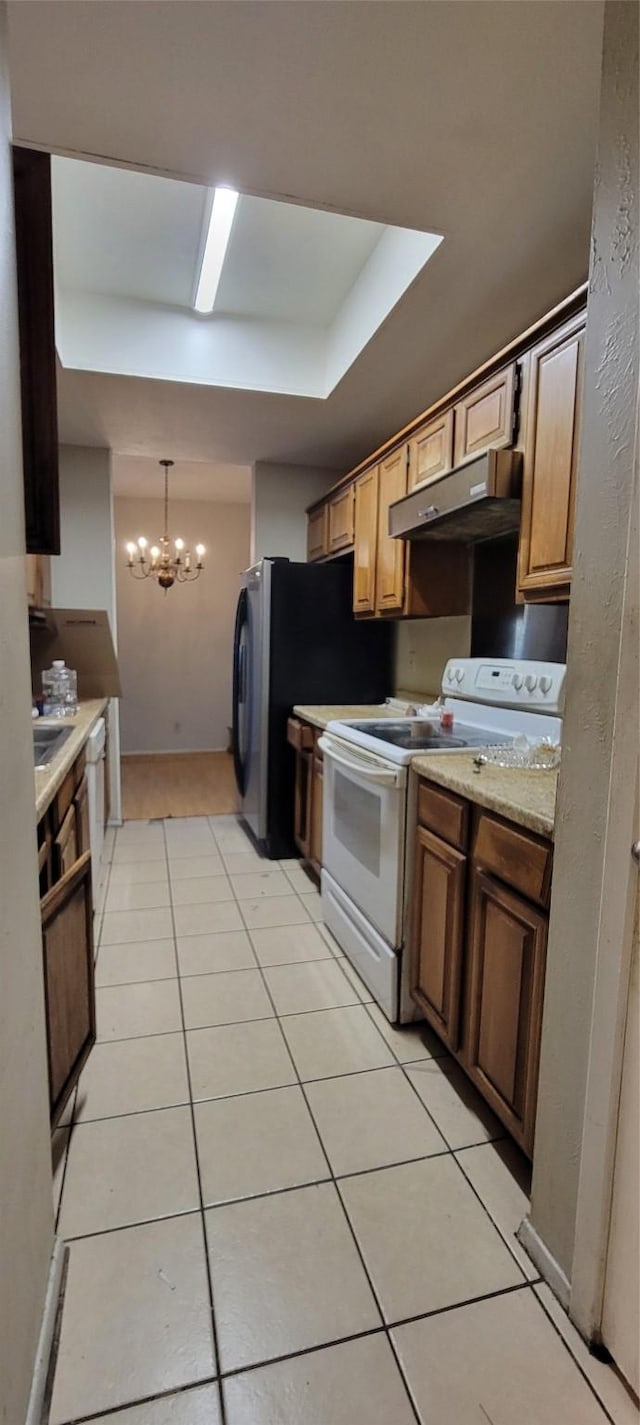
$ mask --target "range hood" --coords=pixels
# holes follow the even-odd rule
[[[506,449],[492,449],[430,482],[389,506],[389,534],[395,538],[448,541],[469,543],[502,536],[517,531],[520,523],[520,505],[522,462],[521,453]]]

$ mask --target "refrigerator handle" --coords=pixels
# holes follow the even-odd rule
[[[245,769],[241,758],[239,725],[240,721],[240,704],[245,698],[245,670],[246,662],[244,654],[244,647],[241,642],[242,631],[247,621],[248,603],[247,591],[244,587],[240,593],[236,613],[234,633],[232,709],[232,749],[236,784],[240,796],[244,796],[245,784]]]

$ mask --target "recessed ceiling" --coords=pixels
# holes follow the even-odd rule
[[[205,316],[193,310],[210,210],[208,189],[198,185],[54,155],[52,163],[53,226],[57,348],[63,366],[68,368],[326,398],[354,361],[438,247],[441,238],[286,203],[241,196],[237,205],[213,310]]]
[[[260,458],[348,468],[585,279],[587,273],[600,81],[603,7],[599,0],[425,0],[422,4],[269,0],[129,4],[57,0],[8,3],[13,128],[16,141],[209,186],[226,183],[246,194],[356,216],[367,222],[445,234],[441,246],[325,401],[80,370],[62,370],[59,381],[60,429],[64,439],[154,456],[166,448],[193,459],[243,463]]]
[[[170,476],[170,494],[172,502],[182,500],[249,504],[251,499],[251,468],[247,466],[222,465],[206,462],[177,460]],[[158,460],[142,457],[115,455],[112,462],[112,485],[114,496],[124,498],[150,498],[158,500],[162,497],[163,477]]]

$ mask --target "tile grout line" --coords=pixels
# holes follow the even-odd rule
[[[506,1248],[522,1276],[524,1281],[528,1283],[528,1279],[520,1263],[506,1237],[496,1223],[480,1195],[458,1161],[456,1153],[463,1148],[456,1149],[451,1145],[444,1131],[440,1127],[421,1097],[407,1070],[415,1064],[429,1062],[428,1060],[409,1061],[405,1064],[399,1060],[391,1044],[388,1044],[389,1049],[410,1086],[427,1113],[433,1125],[445,1142],[450,1150],[457,1167],[465,1183],[471,1188],[483,1211]],[[487,1144],[498,1141],[503,1141],[507,1135],[502,1135],[498,1138],[486,1140]],[[374,1017],[369,1013],[370,1022],[375,1025]],[[368,1005],[364,1006],[368,1013]],[[383,1039],[382,1031],[378,1030]]]
[[[600,1396],[594,1384],[590,1379],[553,1317],[534,1288],[540,1284],[547,1285],[541,1277],[536,1280],[530,1283],[533,1296],[557,1335],[597,1401],[611,1425],[616,1425],[616,1420]]]
[[[334,1008],[338,1010],[346,1008],[357,1007],[353,1005],[347,1006],[330,1006],[327,1010],[293,1011],[292,1014],[281,1015],[277,1010],[267,982],[263,970],[272,968],[272,966],[263,966],[258,962],[255,947],[253,943],[252,933],[252,929],[261,929],[258,927],[246,928],[250,943],[252,952],[256,961],[256,967],[261,975],[265,990],[274,1011],[273,1017],[279,1028],[289,1059],[291,1060],[297,1083],[301,1091],[317,1136],[323,1155],[327,1161],[330,1173],[330,1177],[326,1179],[318,1179],[311,1183],[293,1185],[290,1187],[282,1189],[278,1189],[273,1193],[266,1193],[254,1194],[247,1198],[231,1199],[224,1203],[217,1204],[205,1210],[215,1210],[215,1206],[229,1205],[232,1203],[239,1203],[245,1201],[252,1201],[257,1198],[280,1194],[286,1192],[295,1191],[305,1187],[311,1187],[320,1183],[333,1182],[346,1219],[350,1234],[353,1239],[358,1255],[360,1259],[382,1321],[382,1325],[365,1332],[360,1332],[350,1336],[344,1337],[334,1341],[327,1342],[300,1350],[288,1353],[286,1355],[273,1358],[247,1366],[243,1366],[227,1372],[221,1372],[220,1367],[218,1351],[215,1319],[213,1303],[213,1296],[206,1234],[205,1211],[201,1184],[198,1152],[197,1135],[195,1127],[195,1119],[194,1110],[195,1102],[193,1098],[187,1042],[187,1034],[190,1032],[196,1033],[201,1032],[197,1029],[188,1032],[184,1022],[184,1013],[180,983],[182,978],[190,979],[198,977],[190,976],[183,976],[180,970],[177,946],[177,936],[175,936],[175,922],[173,918],[173,901],[171,896],[171,903],[170,907],[172,916],[172,922],[174,926],[174,937],[173,942],[174,955],[176,959],[177,975],[179,986],[180,1001],[183,1026],[181,1031],[170,1031],[170,1033],[182,1033],[187,1069],[190,1097],[189,1106],[191,1110],[192,1126],[196,1158],[196,1163],[201,1207],[195,1210],[200,1212],[202,1223],[204,1238],[205,1259],[209,1284],[209,1291],[212,1316],[212,1324],[214,1335],[214,1349],[218,1371],[217,1379],[222,1411],[225,1409],[224,1395],[222,1384],[223,1379],[237,1375],[247,1373],[284,1360],[294,1359],[298,1356],[323,1350],[339,1344],[371,1335],[382,1334],[386,1335],[395,1358],[407,1393],[410,1404],[416,1419],[419,1419],[417,1410],[398,1357],[395,1350],[394,1344],[390,1338],[390,1331],[395,1328],[413,1321],[424,1319],[429,1316],[457,1309],[476,1302],[507,1294],[527,1288],[533,1291],[539,1279],[530,1280],[526,1278],[519,1263],[512,1252],[508,1241],[503,1235],[501,1230],[493,1220],[490,1213],[473,1185],[468,1178],[456,1156],[458,1152],[462,1152],[470,1147],[489,1146],[490,1142],[501,1140],[482,1140],[477,1144],[465,1144],[463,1148],[456,1149],[451,1146],[437,1123],[433,1118],[429,1110],[417,1091],[407,1071],[410,1068],[426,1061],[422,1060],[408,1061],[406,1064],[399,1060],[391,1044],[386,1040],[384,1035],[369,1012],[367,1007],[370,1002],[358,1000],[358,1003],[367,1011],[369,1019],[376,1030],[379,1036],[384,1042],[394,1061],[394,1065],[377,1066],[377,1069],[371,1070],[362,1070],[352,1071],[346,1075],[335,1075],[325,1076],[318,1080],[310,1080],[305,1082],[326,1082],[338,1077],[351,1077],[363,1072],[381,1072],[386,1068],[396,1067],[401,1069],[405,1079],[411,1086],[427,1116],[433,1124],[447,1146],[442,1153],[423,1155],[420,1158],[404,1160],[407,1162],[413,1162],[427,1160],[431,1157],[453,1156],[460,1168],[463,1177],[474,1193],[501,1239],[507,1247],[513,1259],[521,1272],[523,1276],[523,1281],[502,1289],[496,1292],[487,1294],[477,1298],[472,1298],[465,1302],[458,1302],[443,1308],[439,1308],[432,1312],[424,1313],[395,1322],[388,1326],[385,1322],[376,1291],[361,1253],[357,1239],[344,1205],[338,1184],[342,1180],[349,1177],[366,1175],[374,1172],[378,1172],[396,1166],[402,1166],[402,1164],[386,1164],[381,1167],[361,1170],[354,1173],[342,1174],[339,1178],[334,1174],[312,1111],[305,1090],[305,1084],[299,1074],[280,1021],[297,1014],[330,1012]],[[116,1417],[118,1413],[135,1405],[143,1404],[146,1401],[151,1401],[162,1398],[164,1396],[193,1389],[203,1385],[214,1383],[211,1377],[204,1381],[195,1381],[186,1386],[180,1387],[155,1395],[144,1397],[144,1399],[116,1407],[112,1410],[108,1411],[81,1417],[82,1421],[89,1421],[101,1419],[108,1417]],[[607,1419],[614,1425],[613,1420],[606,1407],[601,1400],[597,1391],[588,1378],[577,1359],[573,1354],[572,1350],[535,1291],[533,1293],[539,1306],[540,1306],[562,1341],[565,1348],[573,1361],[577,1366],[587,1385],[601,1407]],[[81,1126],[83,1122],[96,1122],[105,1121],[110,1117],[121,1117],[130,1115],[108,1115],[101,1119],[76,1120],[77,1102],[78,1095],[76,1091],[71,1119],[69,1125],[61,1125],[63,1128],[68,1126],[69,1130],[69,1139],[66,1151],[66,1158],[58,1208],[57,1221],[59,1214],[61,1205],[68,1162],[68,1156],[71,1140],[72,1130],[76,1125]],[[260,1089],[245,1091],[244,1093],[218,1096],[213,1099],[207,1099],[199,1100],[196,1102],[214,1102],[235,1097],[243,1097],[247,1094],[272,1091],[277,1092],[279,1088],[285,1089],[291,1085],[278,1086],[273,1090]],[[174,1107],[182,1107],[187,1105],[162,1105],[160,1109],[138,1110],[133,1113],[143,1113],[155,1111],[162,1111],[167,1108]],[[171,1217],[177,1216],[190,1215],[189,1213],[175,1213],[166,1218],[161,1218],[149,1219],[149,1221],[155,1221],[170,1220]],[[317,961],[287,962],[282,962],[284,966],[301,963],[326,963],[326,959]],[[342,957],[336,956],[332,950],[330,945],[323,935],[322,938],[325,942],[331,954],[331,958],[339,962]],[[102,1043],[127,1042],[129,1040],[109,1040],[100,1042]],[[343,969],[343,977],[351,988],[351,983],[348,976]],[[202,1029],[211,1028],[223,1028],[228,1026],[202,1026]],[[232,1023],[265,1022],[260,1020],[258,1021],[232,1021]],[[128,1038],[142,1038],[155,1037],[146,1035],[144,1036],[131,1036]],[[133,1227],[141,1224],[137,1223],[126,1224],[124,1230],[129,1226]],[[323,923],[311,921],[317,929]],[[235,973],[234,971],[228,972],[223,971],[219,972],[208,972],[212,974],[223,973]],[[294,885],[292,893],[300,898],[299,894],[296,890]],[[269,927],[275,929],[287,929],[290,927]],[[165,839],[165,856],[169,857],[166,848],[166,837]],[[234,897],[240,909],[240,903],[234,893]],[[122,1228],[107,1229],[110,1231],[123,1230]],[[128,984],[143,982],[131,982],[125,982],[124,988]],[[96,1234],[85,1234],[90,1236],[103,1235],[96,1232]],[[113,863],[113,859],[110,863],[109,874]],[[218,846],[218,854],[222,854],[221,850]],[[217,847],[217,843],[214,835],[214,841]],[[436,1056],[429,1056],[432,1057],[437,1060]],[[76,1425],[80,1425],[79,1419]],[[292,925],[291,929],[297,928]],[[106,986],[103,988],[110,988],[110,986]],[[223,1425],[225,1416],[223,1414]],[[82,1240],[80,1239],[69,1239],[72,1240]],[[115,851],[115,841],[113,851]],[[171,884],[170,886],[170,896],[171,894]],[[265,896],[265,900],[270,899]]]
[[[336,1181],[332,1166],[293,1055],[287,1040],[267,981],[260,966],[265,990],[272,1004],[276,1021],[284,1044],[292,1062],[297,1082],[303,1097],[321,1149],[327,1163],[335,1192],[342,1211],[343,1218],[355,1249],[370,1290],[372,1298],[379,1315],[384,1333],[399,1370],[403,1386],[417,1425],[421,1425],[420,1418],[411,1394],[404,1374],[401,1369],[385,1320],[380,1299],[372,1279]]]
[[[195,1160],[198,1191],[200,1219],[209,1301],[214,1363],[217,1379],[217,1390],[220,1412],[221,1425],[226,1425],[226,1408],[220,1378],[221,1364],[213,1288],[212,1273],[209,1254],[197,1132],[196,1126],[190,1061],[188,1051],[181,984],[173,901],[170,889],[170,911],[173,930],[173,944],[177,975],[184,1050],[189,1096],[189,1108]],[[164,820],[162,824],[167,870],[169,861],[166,830]]]

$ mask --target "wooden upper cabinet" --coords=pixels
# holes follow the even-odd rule
[[[400,539],[390,538],[388,531],[388,513],[390,504],[404,496],[407,488],[407,446],[402,446],[378,466],[378,494],[377,545],[375,591],[375,606],[378,613],[402,613],[405,600],[405,584],[406,542]]]
[[[530,355],[529,386],[523,480],[523,494],[518,573],[518,590],[525,599],[568,595],[571,580],[576,482],[579,447],[585,328],[585,319],[583,313],[535,346]]]
[[[414,875],[414,900],[411,945],[411,993],[417,1005],[452,1050],[458,1046],[462,979],[466,856],[419,825],[416,835],[416,855]]]
[[[355,526],[353,604],[354,613],[375,613],[377,540],[378,522],[378,494],[379,466],[374,466],[355,481]]]
[[[351,548],[354,543],[354,488],[352,484],[343,491],[330,500],[328,508],[328,552],[332,553]]]
[[[468,956],[467,1002],[464,1062],[469,1075],[528,1155],[533,1152],[547,936],[547,916],[479,869],[474,870]]]
[[[427,423],[409,442],[409,491],[447,472],[452,468],[453,456],[454,412],[452,408]]]
[[[312,562],[324,558],[328,551],[328,507],[326,503],[317,510],[311,512],[307,518],[307,561]]]
[[[24,148],[14,148],[13,164],[20,364],[26,547],[28,554],[60,554],[59,483],[55,345],[50,154]]]
[[[515,362],[472,390],[454,407],[454,466],[458,465],[489,448],[502,448],[512,444],[514,429],[516,378],[516,367]]]

